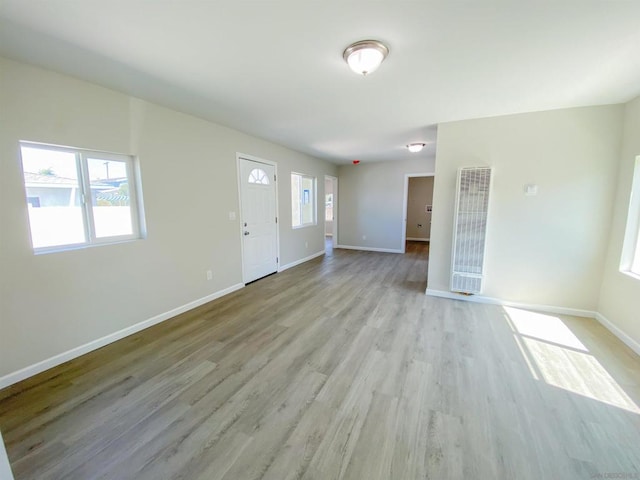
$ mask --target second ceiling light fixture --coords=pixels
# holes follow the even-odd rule
[[[343,51],[343,57],[351,69],[356,73],[365,76],[375,71],[382,63],[389,53],[389,48],[381,42],[376,40],[361,40],[350,45]],[[424,147],[425,143],[413,143],[406,146],[409,151],[413,153],[420,152]]]

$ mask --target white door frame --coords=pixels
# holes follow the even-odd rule
[[[419,173],[405,174],[404,185],[403,203],[403,207],[402,238],[401,251],[404,255],[406,248],[406,239],[408,200],[408,196],[409,178],[422,177],[434,177],[436,172],[430,172],[428,173]]]
[[[239,228],[238,232],[241,249],[241,260],[242,280],[245,284],[244,255],[243,235],[244,229],[242,221],[242,184],[240,163],[242,159],[267,164],[273,166],[276,175],[275,190],[275,205],[277,221],[276,226],[277,271],[280,269],[280,245],[279,241],[280,235],[280,227],[281,221],[278,202],[279,194],[279,186],[277,162],[275,162],[251,155],[236,152],[237,185],[238,189],[238,204],[239,208],[238,215],[239,223],[238,221]]]
[[[338,178],[334,176],[329,175],[325,175],[325,180],[329,179],[332,183],[333,203],[333,223],[332,240],[332,244],[333,248],[337,248],[338,242]],[[326,202],[326,190],[324,193],[325,202],[323,202],[323,206]],[[326,215],[325,220],[324,232],[326,233]]]

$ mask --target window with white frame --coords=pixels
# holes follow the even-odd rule
[[[640,156],[635,158],[635,163],[630,200],[620,268],[622,272],[635,276],[640,277]]]
[[[141,238],[141,207],[138,202],[136,173],[134,158],[126,155],[26,142],[20,142],[21,157],[32,244],[36,254],[99,244],[112,243]]]
[[[308,175],[293,173],[291,174],[292,196],[292,227],[297,228],[316,224],[316,178]]]

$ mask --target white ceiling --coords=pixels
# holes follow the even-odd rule
[[[435,144],[418,154],[409,154],[403,146],[412,142],[434,142],[439,122],[578,106],[625,102],[640,93],[640,1],[440,1],[369,1],[121,0],[2,0],[0,7],[0,54],[57,70],[229,126],[336,163],[346,163],[354,159],[372,161],[434,156]],[[342,58],[342,50],[352,42],[371,38],[381,40],[390,47],[390,54],[378,71],[365,78],[352,73]]]

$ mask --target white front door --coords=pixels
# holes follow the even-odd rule
[[[241,202],[241,216],[243,251],[243,278],[245,284],[277,271],[278,266],[277,251],[276,187],[275,166],[257,161],[240,158],[239,172],[240,176]]]

